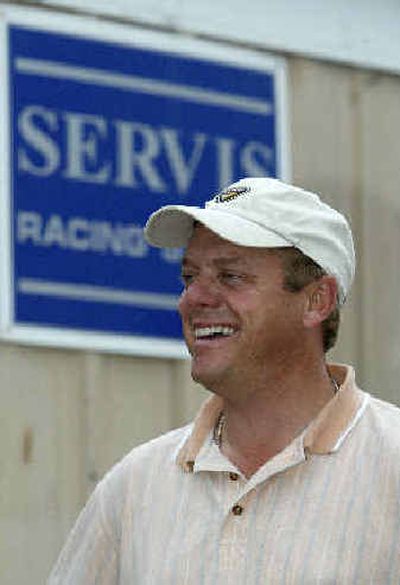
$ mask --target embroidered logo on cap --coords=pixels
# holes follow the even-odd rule
[[[225,203],[234,199],[241,195],[250,191],[250,186],[243,186],[241,187],[232,187],[226,190],[221,192],[214,197],[213,200],[216,203]]]

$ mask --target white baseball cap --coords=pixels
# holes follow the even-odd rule
[[[202,208],[193,206],[177,205],[166,205],[151,215],[145,227],[145,234],[149,243],[157,247],[182,247],[186,246],[193,232],[194,221],[198,221],[220,237],[241,246],[274,248],[281,247],[296,247],[313,260],[329,274],[336,278],[339,291],[339,304],[344,303],[355,273],[355,255],[352,234],[348,223],[343,215],[320,200],[318,195],[275,179],[265,178],[245,178],[233,184],[219,193]]]

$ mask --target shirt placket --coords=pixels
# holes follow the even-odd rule
[[[253,491],[241,497],[246,480],[235,473],[227,474],[226,498],[227,504],[225,511],[225,518],[223,523],[219,551],[219,585],[231,585],[240,583],[245,560],[248,532],[248,509],[254,496]]]
[[[241,475],[232,463],[223,456],[216,446],[211,441],[205,444],[193,468],[194,472],[218,473],[219,478],[212,482],[215,491],[215,499],[222,508],[222,518],[218,548],[218,578],[216,582],[219,585],[236,585],[245,583],[247,570],[246,563],[247,550],[253,515],[252,510],[257,504],[259,490],[266,490],[270,478],[296,465],[303,463],[306,459],[302,437],[298,437],[293,443],[263,466],[249,479]]]
[[[237,474],[228,474],[228,494],[220,546],[220,572],[219,585],[246,583],[246,556],[249,543],[249,532],[252,520],[252,508],[257,505],[257,498],[260,489],[264,490],[268,489],[268,479],[296,465],[304,463],[306,456],[304,452],[302,440],[300,438],[286,450],[265,464],[249,481]]]

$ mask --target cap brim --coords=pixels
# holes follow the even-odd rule
[[[185,247],[193,233],[193,226],[195,221],[199,222],[222,238],[238,245],[252,247],[289,247],[294,245],[279,234],[257,223],[234,214],[224,212],[214,209],[206,209],[190,206],[170,205],[162,208],[151,215],[145,227],[145,234],[149,243],[157,247]]]

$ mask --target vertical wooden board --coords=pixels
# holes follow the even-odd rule
[[[0,387],[1,406],[0,413],[0,456],[1,460],[0,483],[0,568],[2,585],[19,585],[23,583],[43,583],[51,564],[57,554],[65,533],[82,501],[82,431],[79,406],[82,387],[78,354],[2,345],[0,353],[1,382]]]
[[[178,425],[186,424],[192,421],[202,404],[211,394],[206,389],[192,380],[190,372],[191,368],[190,359],[183,361],[176,361],[174,367],[174,375],[175,385],[179,393],[174,411],[177,417],[176,421]]]
[[[362,261],[363,265],[363,329],[362,344],[365,374],[365,384],[370,390],[387,399],[400,404],[400,228],[400,78],[370,73],[365,73],[359,76],[360,92],[360,103],[362,119],[363,155],[362,176],[364,197],[363,208]]]
[[[165,360],[89,354],[86,358],[86,370],[87,374],[86,389],[87,430],[88,436],[88,469],[91,482],[90,489],[116,461],[120,459],[135,446],[169,430],[174,424],[173,406],[175,389],[172,384],[172,376],[173,361]]]
[[[323,200],[344,213],[350,222],[355,236],[356,248],[359,256],[359,202],[360,198],[359,185],[359,174],[357,120],[357,104],[355,99],[353,71],[349,68],[297,58],[290,58],[291,99],[291,118],[293,169],[293,182],[320,194]],[[360,293],[360,282],[356,276],[351,295],[342,311],[342,320],[338,343],[329,356],[331,360],[349,362],[360,368],[361,364],[358,350],[359,344],[359,332],[360,306],[358,301]]]

